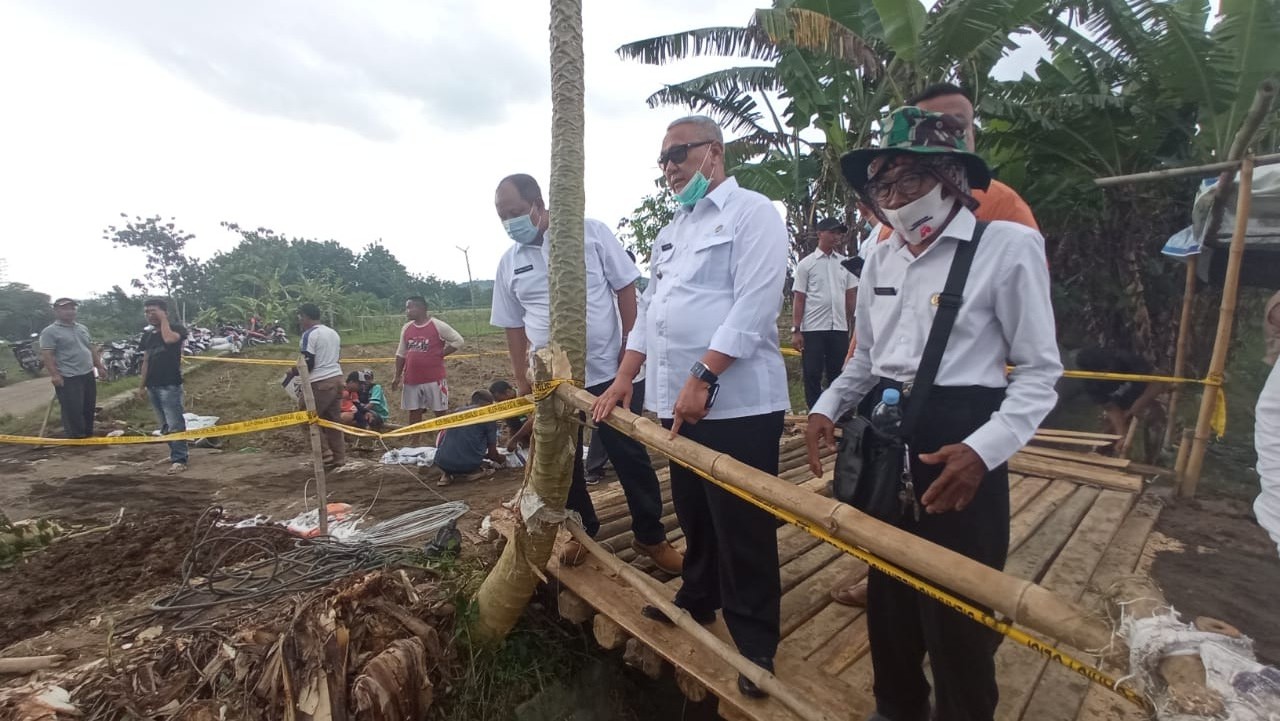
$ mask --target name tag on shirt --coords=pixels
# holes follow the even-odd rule
[[[532,271],[535,267],[531,264],[515,269],[513,274],[518,275],[527,272]]]
[[[673,244],[669,243],[665,243],[660,246],[661,251],[666,251],[671,249]]]
[[[894,296],[898,294],[896,288],[890,287],[874,287],[874,294],[880,296]]]

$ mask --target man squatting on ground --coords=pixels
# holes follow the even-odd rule
[[[899,528],[1001,570],[1005,564],[1008,544],[1009,492],[1006,461],[1029,440],[1056,400],[1054,385],[1061,373],[1042,237],[1026,226],[1004,221],[978,224],[971,189],[987,187],[991,174],[981,158],[965,151],[963,126],[951,117],[906,106],[885,119],[882,148],[857,150],[842,157],[842,173],[854,189],[871,201],[873,212],[895,232],[869,252],[861,279],[856,310],[856,351],[852,360],[812,408],[806,431],[811,469],[820,475],[819,444],[834,444],[834,423],[865,400],[878,402],[884,389],[906,387],[909,410],[911,387],[953,258],[963,243],[978,243],[952,332],[920,420],[908,442],[916,500],[924,513],[902,513]],[[997,705],[994,653],[1001,636],[874,570],[869,573],[867,615],[878,720],[925,721],[930,718],[930,688],[921,665],[927,653],[935,686],[937,720],[992,719]]]
[[[597,401],[593,414],[597,421],[631,400],[632,379],[646,361],[646,405],[669,430],[775,476],[778,472],[779,447],[789,396],[776,323],[781,307],[788,252],[787,228],[767,197],[739,186],[725,171],[723,132],[712,119],[695,115],[672,122],[661,145],[658,165],[682,206],[654,241],[649,285],[617,379]],[[780,584],[775,517],[673,463],[670,468],[672,500],[687,543],[682,587],[673,601],[700,623],[711,623],[719,609],[741,654],[771,672],[780,636]],[[750,679],[738,677],[739,692],[752,698],[765,695]],[[652,619],[671,622],[658,608],[645,606],[643,613]]]
[[[503,179],[495,191],[495,208],[513,245],[502,255],[496,274],[490,323],[505,330],[515,381],[523,395],[532,392],[528,376],[530,354],[549,343],[550,319],[548,272],[549,245],[545,242],[550,216],[537,183],[530,175],[516,174]],[[637,315],[635,282],[641,273],[606,225],[592,218],[584,221],[584,261],[586,265],[586,357],[585,384],[596,395],[608,388],[619,372],[619,361]],[[672,574],[680,574],[684,559],[666,540],[659,483],[644,445],[603,424],[597,429],[622,486],[632,516],[635,539],[632,547],[640,554],[649,556],[660,569]],[[586,532],[593,537],[600,527],[586,484],[582,456],[582,429],[578,430],[572,482],[565,506],[580,515]],[[587,554],[573,539],[562,547],[561,563],[580,564]],[[638,368],[632,368],[628,383]]]

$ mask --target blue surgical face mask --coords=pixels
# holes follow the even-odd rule
[[[515,242],[522,245],[532,245],[538,240],[540,232],[538,227],[532,222],[531,213],[503,221],[503,225],[509,237]]]
[[[703,160],[695,174],[686,184],[682,190],[675,194],[676,199],[681,203],[686,210],[691,210],[706,194],[709,188],[710,182],[702,172],[702,167],[710,156],[709,152],[704,155]]]

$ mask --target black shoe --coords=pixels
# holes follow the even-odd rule
[[[644,605],[641,610],[642,616],[657,621],[666,625],[675,625],[673,620],[664,612],[660,609],[651,605]],[[715,622],[715,611],[700,612],[688,611],[695,621],[701,625],[706,626]]]
[[[761,689],[753,682],[744,675],[740,674],[738,678],[738,689],[741,694],[750,698],[759,699],[768,698],[768,693]],[[757,665],[772,673],[774,669],[773,659],[769,657],[748,657],[748,659]]]

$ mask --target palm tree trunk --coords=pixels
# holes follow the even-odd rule
[[[551,329],[550,345],[535,355],[535,380],[540,383],[570,377],[582,382],[585,369],[585,315],[586,277],[584,261],[584,108],[581,0],[551,0],[552,155],[549,194],[554,203],[549,232],[549,277]],[[550,554],[561,522],[572,476],[575,425],[572,408],[550,393],[536,404],[533,437],[533,455],[528,484],[523,490],[521,509],[522,521],[477,594],[478,618],[475,631],[478,639],[499,642],[513,627],[535,589]]]

